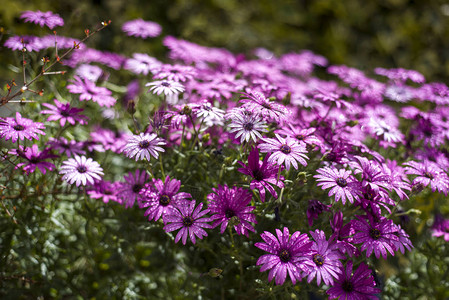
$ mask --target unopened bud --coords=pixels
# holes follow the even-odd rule
[[[223,270],[218,268],[211,268],[207,274],[211,277],[215,278],[220,276],[222,274]]]
[[[414,196],[415,195],[419,193],[424,189],[424,185],[422,183],[418,183],[414,185],[413,186],[411,192]]]
[[[207,143],[210,139],[210,134],[208,133],[204,134],[202,137],[202,141],[203,143]]]

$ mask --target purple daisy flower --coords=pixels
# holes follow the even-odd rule
[[[144,215],[148,217],[149,221],[153,220],[156,221],[160,219],[160,217],[166,214],[176,207],[187,206],[190,202],[187,198],[191,198],[191,194],[183,192],[178,192],[182,182],[176,179],[171,179],[167,176],[164,183],[161,179],[153,179],[152,184],[147,184],[144,189],[142,189],[140,193],[143,197],[139,203],[139,208],[147,208],[147,209]]]
[[[239,235],[244,235],[248,236],[248,230],[254,232],[254,227],[249,223],[257,223],[255,216],[252,212],[255,208],[254,206],[247,206],[251,201],[252,196],[250,192],[242,188],[233,187],[232,189],[225,185],[223,186],[219,185],[218,188],[211,188],[215,192],[208,195],[207,198],[209,202],[208,207],[212,215],[210,219],[215,221],[212,225],[214,228],[221,224],[220,233],[223,233],[226,229],[229,223],[234,226],[234,228]]]
[[[118,198],[121,200],[120,203],[124,204],[126,208],[132,207],[137,199],[139,203],[144,200],[144,196],[141,192],[149,179],[149,175],[145,171],[137,170],[134,173],[130,172],[123,177],[125,181],[118,184],[117,191]]]
[[[255,91],[251,91],[248,93],[243,93],[244,97],[240,101],[243,105],[243,107],[251,111],[260,116],[268,122],[273,121],[280,122],[286,119],[288,112],[287,108],[284,106],[275,102],[273,102],[266,98],[262,93]]]
[[[328,286],[333,284],[334,278],[338,278],[338,276],[341,272],[342,264],[340,260],[345,258],[338,249],[337,245],[333,240],[332,236],[328,242],[323,231],[317,229],[315,232],[309,231],[315,241],[312,245],[311,248],[312,253],[308,256],[306,261],[304,261],[305,266],[309,268],[304,274],[308,276],[306,281],[309,283],[316,277],[318,287],[321,283],[321,279]]]
[[[78,67],[77,68],[75,72],[76,75],[82,78],[84,78],[90,81],[95,82],[101,77],[107,77],[109,76],[104,73],[103,69],[95,65],[83,64]],[[59,42],[58,45],[59,47]]]
[[[310,199],[308,203],[308,207],[306,212],[308,220],[309,226],[313,226],[313,220],[318,219],[321,214],[325,211],[330,211],[331,205],[326,205],[317,200],[313,199]]]
[[[284,227],[283,231],[276,229],[276,233],[277,237],[271,233],[266,231],[260,235],[264,242],[265,243],[255,243],[256,247],[262,250],[270,253],[261,256],[255,265],[262,265],[260,272],[270,270],[268,277],[270,282],[274,277],[276,285],[283,285],[288,274],[293,284],[302,279],[302,272],[307,271],[307,267],[303,266],[307,256],[311,253],[310,249],[313,243],[309,239],[307,234],[302,234],[298,231],[294,232],[291,236],[287,227]]]
[[[104,106],[108,107],[112,107],[116,103],[116,99],[111,96],[112,92],[104,87],[99,87],[95,85],[95,83],[85,78],[82,78],[78,76],[74,76],[74,80],[70,85],[66,86],[70,93],[76,94],[80,94],[79,101],[86,101],[91,100],[97,103],[102,107]]]
[[[97,182],[91,187],[93,188],[86,193],[92,198],[95,199],[102,199],[104,203],[108,203],[110,201],[121,203],[121,199],[119,198],[118,197],[118,193],[117,188],[119,183],[117,182],[112,182],[101,180],[103,181]]]
[[[351,226],[356,232],[352,239],[355,244],[362,244],[361,251],[366,250],[366,256],[369,257],[374,252],[377,259],[381,254],[385,260],[387,257],[387,249],[393,257],[396,247],[396,243],[400,240],[396,234],[398,231],[398,227],[394,224],[392,220],[382,217],[380,217],[376,222],[372,216],[368,215],[367,217],[357,216],[357,219],[351,221]]]
[[[70,157],[76,155],[84,155],[85,151],[83,150],[84,144],[83,142],[78,142],[74,140],[68,141],[65,137],[61,137],[57,139],[51,138],[50,139],[48,143],[50,147],[50,149],[58,151],[60,154],[64,154],[68,157]]]
[[[185,82],[194,78],[197,74],[196,69],[190,66],[177,65],[173,65],[165,64],[166,65],[161,65],[159,69],[155,71],[155,75],[152,77],[155,79],[164,79],[172,81],[181,82]]]
[[[332,196],[335,195],[335,200],[337,203],[340,199],[344,205],[347,198],[352,204],[354,201],[359,199],[360,189],[360,185],[358,181],[352,176],[350,171],[343,169],[338,170],[337,168],[324,167],[316,170],[320,175],[315,175],[312,177],[317,178],[318,183],[317,186],[321,186],[322,190],[330,188],[332,189],[329,192],[328,196]]]
[[[432,236],[439,237],[443,237],[446,242],[449,242],[449,219],[445,219],[442,215],[438,214],[435,217],[433,226],[431,227]]]
[[[20,18],[27,22],[33,23],[38,25],[41,27],[47,26],[48,28],[52,29],[55,27],[64,25],[64,21],[63,20],[59,15],[54,13],[50,11],[44,12],[42,12],[39,10],[35,11],[27,11],[23,12]]]
[[[239,161],[238,162],[243,168],[238,169],[238,171],[255,179],[250,182],[250,189],[258,189],[261,201],[264,202],[265,200],[265,190],[266,188],[275,199],[279,196],[272,186],[274,185],[280,188],[284,188],[284,183],[281,181],[285,179],[281,176],[277,177],[278,169],[277,165],[272,164],[268,162],[269,154],[264,158],[263,162],[260,162],[259,157],[259,152],[257,148],[253,148],[248,157],[248,164],[244,164],[243,162]]]
[[[98,163],[92,160],[92,158],[87,158],[84,156],[80,156],[82,157],[76,155],[75,158],[70,158],[66,161],[63,162],[59,173],[63,175],[62,179],[66,181],[71,184],[75,183],[77,187],[82,184],[84,187],[87,183],[94,184],[96,180],[102,180],[100,175],[104,175],[103,170]]]
[[[38,134],[45,135],[45,133],[40,129],[45,129],[45,127],[42,123],[34,122],[31,119],[23,118],[19,112],[16,112],[16,118],[12,118],[8,117],[6,118],[0,118],[0,138],[4,138],[6,141],[10,139],[14,144],[19,138],[20,140],[29,139],[27,140],[35,139],[39,140]]]
[[[157,159],[159,155],[159,152],[165,152],[165,150],[158,146],[162,146],[166,144],[162,138],[158,138],[156,134],[152,133],[153,134],[145,133],[140,133],[139,135],[135,135],[130,138],[127,143],[123,150],[126,156],[130,158],[135,158],[136,161],[145,158],[150,162],[151,155]]]
[[[124,67],[126,69],[136,74],[139,74],[148,75],[149,72],[154,72],[154,70],[158,68],[162,63],[160,62],[155,58],[143,53],[134,53],[132,58],[126,60]]]
[[[350,259],[347,264],[345,271],[340,274],[338,278],[334,283],[333,287],[332,287],[325,292],[329,295],[329,299],[342,299],[349,300],[368,299],[375,300],[379,298],[375,294],[381,293],[381,289],[375,288],[376,284],[372,272],[366,264],[363,261],[353,273],[353,263]]]
[[[77,121],[82,125],[87,124],[87,116],[77,114],[84,110],[80,108],[71,107],[69,102],[64,104],[60,102],[56,99],[54,99],[56,106],[46,103],[41,104],[50,110],[42,110],[41,113],[44,114],[50,114],[46,121],[55,121],[59,120],[61,126],[64,126],[67,122],[74,126]]]
[[[418,175],[413,181],[413,185],[420,184],[425,187],[430,184],[432,192],[438,191],[447,195],[449,188],[449,178],[445,172],[434,163],[428,161],[420,162],[410,161],[404,164],[407,166],[404,171],[408,174]]]
[[[209,212],[208,208],[202,211],[203,203],[200,203],[195,210],[196,201],[192,200],[188,205],[176,207],[163,216],[164,223],[166,224],[163,229],[167,232],[171,232],[180,229],[175,238],[175,244],[182,238],[183,245],[185,246],[188,235],[194,245],[197,237],[201,239],[208,234],[206,232],[203,228],[213,228],[209,223],[211,219],[203,216]]]
[[[148,90],[158,95],[163,94],[167,96],[182,93],[185,89],[183,85],[178,82],[174,81],[164,80],[166,81],[156,81],[147,83],[145,86],[149,86],[152,87]]]
[[[285,163],[286,169],[289,170],[291,164],[296,169],[298,169],[298,165],[297,162],[301,163],[303,166],[307,166],[307,163],[305,159],[309,158],[303,153],[307,153],[306,148],[304,145],[299,144],[296,140],[289,137],[283,138],[275,133],[276,139],[270,138],[262,138],[262,141],[266,142],[259,145],[259,149],[264,153],[272,153],[268,161],[273,162],[280,166]]]
[[[266,124],[259,116],[255,115],[236,114],[232,117],[232,121],[229,127],[231,128],[229,132],[236,132],[235,138],[240,137],[240,143],[243,143],[243,141],[249,142],[251,138],[256,144],[258,139],[263,138],[259,131],[266,132]]]
[[[295,139],[300,143],[304,143],[307,145],[313,146],[317,146],[320,148],[324,148],[324,144],[323,143],[318,137],[313,134],[316,130],[315,128],[310,128],[304,129],[300,127],[296,127],[292,124],[288,124],[288,127],[285,127],[279,130],[276,130],[275,132]]]
[[[136,19],[124,23],[122,26],[122,30],[129,36],[133,36],[145,39],[151,37],[155,37],[159,36],[162,30],[162,27],[158,24],[154,22],[149,21],[145,21],[142,19]]]
[[[17,155],[27,160],[26,162],[22,162],[16,165],[16,169],[17,168],[24,166],[23,169],[27,174],[33,173],[37,167],[44,175],[47,170],[51,171],[55,169],[55,165],[52,163],[43,160],[57,158],[58,156],[50,153],[50,149],[45,149],[42,151],[38,151],[38,147],[35,143],[31,148],[25,148],[20,145],[19,150],[13,149],[12,153]]]
[[[44,47],[40,38],[35,36],[32,36],[25,35],[21,36],[12,36],[7,39],[4,44],[4,46],[12,50],[17,50],[21,51],[25,48],[27,52],[39,51],[43,49]]]
[[[387,194],[391,187],[389,183],[389,175],[384,173],[382,168],[377,162],[372,160],[368,160],[366,157],[354,156],[356,161],[349,163],[355,169],[353,173],[362,175],[362,186],[364,187],[368,186],[375,191],[380,193]]]

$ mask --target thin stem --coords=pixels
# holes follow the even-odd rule
[[[160,154],[159,156],[160,166],[163,179],[163,180],[165,184],[165,176],[166,178],[163,166],[162,156]]]

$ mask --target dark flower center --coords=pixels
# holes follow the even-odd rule
[[[145,140],[140,142],[138,143],[140,144],[138,144],[141,149],[145,149],[149,147],[150,144],[149,141]]]
[[[381,232],[377,229],[373,228],[375,229],[371,229],[369,233],[370,237],[374,239],[375,240],[379,239],[381,235]]]
[[[165,87],[170,87],[170,83],[166,82],[162,82],[161,85]]]
[[[262,181],[264,179],[263,172],[259,171],[261,170],[256,170],[254,171],[253,172],[253,177],[258,181]]]
[[[285,154],[289,154],[291,153],[291,149],[288,145],[284,144],[280,147],[280,151]]]
[[[301,141],[305,139],[305,136],[301,134],[297,134],[299,135],[296,135],[296,139]]]
[[[13,129],[17,131],[22,131],[26,128],[25,127],[19,124],[18,124],[14,126],[13,125]]]
[[[434,178],[433,174],[429,173],[431,172],[425,171],[424,174],[426,177],[432,180]]]
[[[323,256],[319,254],[315,254],[313,257],[313,260],[317,266],[322,266],[324,264],[324,260]]]
[[[139,193],[142,187],[142,185],[138,184],[134,184],[132,187],[132,191],[135,193]]]
[[[285,249],[279,252],[279,257],[281,261],[285,263],[289,261],[291,257],[291,256],[288,250]]]
[[[272,108],[270,104],[271,103],[265,102],[261,104],[263,105],[262,106],[267,109],[271,109]]]
[[[186,115],[190,115],[192,111],[192,109],[187,105],[185,105],[182,110],[181,113],[182,114]]]
[[[354,286],[353,285],[350,281],[346,280],[342,283],[342,288],[345,292],[349,293],[353,291],[354,290]]]
[[[36,157],[32,157],[34,158],[29,159],[29,162],[32,164],[37,164],[39,161],[40,160]]]
[[[245,123],[243,126],[243,128],[247,131],[251,131],[253,128],[254,127],[252,123]]]
[[[344,178],[340,177],[338,179],[337,177],[336,183],[341,187],[345,187],[347,186],[347,182]]]
[[[60,115],[64,117],[66,117],[70,116],[70,112],[66,110],[62,110],[61,112],[60,110]]]
[[[194,220],[193,219],[191,216],[185,216],[183,219],[183,225],[187,227],[191,227],[189,226],[193,225]]]
[[[171,200],[169,196],[164,194],[162,196],[161,194],[159,201],[160,205],[165,206],[169,205],[169,204]]]
[[[227,209],[225,212],[226,219],[227,217],[228,219],[234,217],[236,215],[234,211],[231,209]]]
[[[87,172],[87,168],[84,166],[79,166],[78,168],[77,166],[77,170],[79,173],[83,173]]]

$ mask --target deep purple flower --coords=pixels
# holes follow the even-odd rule
[[[130,138],[127,143],[123,150],[126,156],[130,158],[135,158],[136,161],[141,160],[145,158],[150,162],[151,155],[157,159],[159,155],[159,152],[165,152],[165,150],[160,147],[166,144],[162,138],[158,138],[156,134],[140,133],[139,135],[135,135]]]
[[[248,230],[254,232],[254,227],[249,223],[257,223],[255,216],[252,212],[256,207],[247,205],[251,202],[252,194],[243,188],[234,187],[230,189],[227,185],[221,186],[220,184],[217,189],[212,187],[213,193],[209,194],[207,198],[209,202],[208,207],[212,216],[210,220],[214,220],[213,227],[216,227],[221,224],[220,230],[221,234],[225,231],[229,223],[234,226],[234,228],[238,234],[242,234],[248,236]]]
[[[141,19],[136,19],[124,23],[122,26],[122,30],[129,36],[133,36],[138,37],[145,39],[149,37],[155,37],[159,36],[162,30],[162,27],[158,24],[154,22],[149,21],[145,21]]]
[[[147,208],[144,216],[148,216],[149,221],[153,220],[156,221],[162,216],[166,214],[175,207],[179,207],[188,205],[190,201],[187,199],[192,197],[189,193],[182,192],[178,192],[182,182],[176,179],[171,179],[167,176],[164,183],[161,179],[153,179],[152,184],[147,184],[144,189],[142,189],[140,193],[143,197],[139,199],[139,207],[143,209]]]
[[[140,202],[145,198],[143,194],[140,193],[143,189],[149,179],[149,175],[145,171],[141,170],[136,170],[135,173],[131,172],[124,176],[124,182],[119,182],[117,189],[117,195],[120,200],[120,203],[124,204],[127,209],[133,206],[137,198],[138,202]]]
[[[407,166],[404,171],[408,174],[418,175],[413,181],[413,185],[420,184],[425,187],[430,184],[432,192],[438,191],[447,195],[449,188],[449,178],[447,174],[440,168],[434,163],[428,161],[420,162],[410,161],[404,164]]]
[[[307,214],[308,222],[309,226],[313,226],[313,220],[318,219],[321,214],[325,211],[330,211],[331,205],[326,205],[317,200],[313,199],[309,199],[308,206],[306,214]]]
[[[243,168],[238,169],[238,171],[255,179],[250,182],[250,187],[252,190],[257,188],[259,191],[260,198],[263,203],[265,200],[265,189],[267,189],[274,198],[278,197],[277,193],[271,185],[274,185],[280,188],[285,187],[282,181],[284,178],[280,175],[278,179],[278,166],[268,162],[269,155],[265,156],[264,160],[261,162],[259,159],[259,152],[257,148],[253,148],[248,157],[248,164],[244,164],[243,162],[239,161],[238,162]]]
[[[16,169],[17,168],[24,166],[23,169],[27,174],[33,173],[37,167],[44,175],[47,170],[52,171],[55,169],[55,165],[52,163],[43,160],[59,157],[58,156],[50,153],[50,149],[44,149],[43,151],[39,151],[38,147],[35,143],[31,148],[25,148],[20,146],[18,150],[14,149],[12,153],[20,157],[24,158],[27,162],[22,162],[16,165]]]
[[[334,215],[330,222],[331,227],[333,232],[332,236],[334,237],[338,248],[342,254],[347,254],[351,257],[360,255],[360,251],[352,243],[352,237],[356,231],[352,227],[350,223],[344,225],[343,220],[343,214],[341,211],[337,211]]]
[[[197,237],[201,239],[208,234],[206,232],[203,228],[213,228],[208,222],[212,220],[207,217],[203,217],[209,212],[208,208],[202,211],[203,203],[200,203],[195,209],[196,201],[192,200],[188,205],[176,207],[163,216],[163,220],[165,224],[164,231],[169,232],[180,229],[175,238],[175,244],[182,238],[183,245],[185,246],[188,235],[194,245]]]
[[[288,112],[286,107],[278,103],[271,101],[265,97],[262,93],[255,91],[251,91],[248,93],[243,93],[243,98],[239,101],[244,104],[241,106],[248,110],[253,112],[257,115],[259,115],[268,122],[275,121],[279,123],[287,118]]]
[[[312,177],[317,178],[318,183],[317,186],[321,186],[322,190],[330,188],[332,189],[329,192],[328,196],[332,196],[335,195],[335,200],[337,203],[340,199],[344,205],[347,199],[352,203],[354,203],[354,200],[358,200],[360,192],[360,185],[358,181],[352,176],[350,171],[343,169],[338,170],[337,168],[324,167],[316,170],[320,175],[315,175]]]
[[[111,96],[112,92],[104,87],[99,87],[95,85],[95,83],[85,78],[82,78],[78,76],[74,76],[74,79],[71,84],[66,87],[70,93],[76,94],[80,94],[79,101],[86,101],[91,100],[97,103],[102,107],[104,106],[108,107],[112,107],[116,103],[116,99]]]
[[[355,156],[356,161],[351,162],[350,164],[354,169],[354,174],[362,174],[362,187],[368,186],[377,192],[387,194],[391,187],[389,183],[389,178],[388,174],[385,174],[379,163],[373,160],[369,160],[365,157]]]
[[[266,143],[259,144],[259,149],[264,153],[272,153],[268,161],[273,162],[280,166],[285,163],[286,169],[289,170],[291,164],[296,169],[298,169],[298,165],[297,162],[301,163],[303,166],[307,166],[307,163],[305,159],[309,158],[303,153],[307,153],[306,148],[304,145],[299,144],[296,140],[289,137],[283,138],[275,133],[276,139],[272,138],[261,138]]]
[[[321,283],[321,279],[327,285],[331,285],[341,272],[342,264],[340,260],[345,258],[338,249],[337,245],[333,240],[332,236],[328,242],[323,231],[318,229],[314,232],[310,231],[311,235],[315,241],[311,247],[311,254],[307,256],[307,260],[304,262],[305,266],[309,268],[303,275],[307,275],[307,282],[309,283],[316,277],[318,287]]]
[[[377,222],[373,217],[369,215],[367,217],[357,216],[357,219],[351,221],[352,226],[356,232],[352,239],[355,244],[362,244],[361,249],[362,251],[366,250],[366,256],[369,257],[374,252],[377,259],[381,254],[385,260],[387,257],[387,249],[393,257],[396,249],[396,244],[399,240],[397,235],[398,227],[394,224],[392,220],[382,217]]]
[[[269,270],[270,270],[268,277],[270,282],[274,277],[276,285],[283,285],[288,274],[293,284],[302,279],[302,272],[307,271],[307,267],[303,266],[307,256],[311,254],[310,249],[313,243],[309,239],[308,235],[304,233],[302,234],[298,231],[294,232],[291,236],[287,227],[284,227],[283,231],[276,229],[276,233],[277,237],[271,233],[266,231],[260,235],[265,243],[255,243],[255,246],[262,250],[270,253],[261,256],[255,265],[261,265],[260,273]]]
[[[94,184],[96,180],[102,180],[100,175],[104,175],[103,170],[98,163],[92,160],[92,158],[87,158],[84,156],[80,156],[82,157],[76,155],[75,158],[70,158],[62,163],[59,174],[63,175],[62,179],[66,181],[71,184],[75,183],[77,187],[82,184],[82,185],[86,185],[87,183]]]
[[[119,183],[117,182],[112,182],[101,180],[103,181],[96,182],[87,193],[91,198],[96,199],[102,199],[104,203],[109,203],[107,202],[112,201],[117,202],[121,204],[121,200],[118,196],[118,190],[117,190]]]
[[[82,125],[87,124],[87,117],[83,115],[78,114],[84,110],[80,108],[71,107],[69,102],[64,104],[60,102],[56,99],[53,100],[56,106],[46,103],[41,104],[50,110],[42,110],[41,113],[44,114],[50,114],[46,121],[55,121],[59,120],[61,126],[64,126],[67,122],[74,126],[77,121]]]
[[[23,12],[20,18],[25,20],[23,21],[28,22],[30,22],[38,25],[41,27],[47,26],[48,28],[52,29],[55,27],[64,25],[64,21],[63,20],[59,15],[54,13],[50,11],[44,12],[42,12],[39,10],[35,11],[27,11]]]
[[[83,155],[86,153],[83,149],[84,143],[73,140],[69,141],[63,137],[59,137],[58,139],[50,138],[49,142],[50,148],[55,150],[59,152],[60,154],[64,154],[69,157],[76,155]]]
[[[45,135],[45,133],[40,129],[45,129],[45,127],[42,123],[34,122],[31,119],[23,118],[19,112],[16,112],[16,117],[14,118],[9,117],[5,118],[0,118],[0,138],[4,138],[6,141],[10,139],[14,144],[19,138],[20,140],[29,139],[27,140],[35,139],[39,140],[38,134]]]
[[[376,284],[372,275],[372,272],[366,264],[363,261],[353,273],[353,263],[350,259],[347,264],[346,269],[339,276],[332,287],[325,292],[329,295],[329,299],[356,300],[363,299],[367,299],[375,300],[379,298],[375,295],[381,292],[381,289],[375,288]]]

